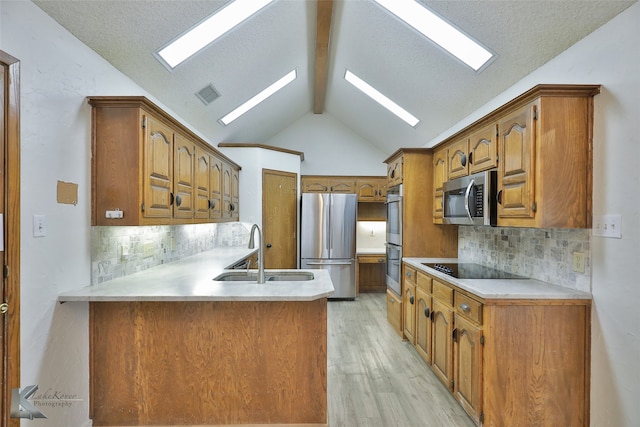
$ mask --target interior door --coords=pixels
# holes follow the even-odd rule
[[[19,150],[20,146],[19,129],[19,70],[20,64],[18,60],[0,50],[0,141],[0,212],[2,216],[0,227],[2,234],[0,241],[0,259],[3,271],[0,289],[0,317],[1,321],[0,334],[0,355],[2,359],[2,366],[0,370],[0,426],[19,426],[19,419],[9,419],[10,411],[11,389],[18,388],[20,379],[19,372],[20,346],[19,335],[20,300],[19,295],[19,261],[20,197]]]
[[[263,235],[265,245],[264,256],[264,264],[265,268],[295,269],[297,265],[297,175],[293,173],[263,169],[262,177],[263,187],[262,215]]]

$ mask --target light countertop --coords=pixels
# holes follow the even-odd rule
[[[423,265],[422,263],[448,263],[457,262],[458,258],[402,258],[404,262],[430,275],[441,279],[484,299],[547,299],[570,300],[592,300],[591,294],[533,279],[458,279]]]
[[[303,270],[314,273],[314,280],[306,281],[286,281],[261,284],[246,282],[224,282],[212,281],[216,276],[238,261],[256,251],[255,249],[239,248],[219,248],[181,259],[177,261],[151,268],[147,270],[99,284],[85,287],[60,294],[57,299],[61,302],[76,301],[105,302],[124,301],[311,301],[327,297],[333,294],[334,288],[327,270]]]
[[[372,248],[360,247],[356,249],[356,254],[359,255],[378,255],[378,254],[382,255],[386,255],[386,248],[382,247],[378,248]]]

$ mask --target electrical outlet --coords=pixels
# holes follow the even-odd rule
[[[581,252],[574,252],[573,254],[572,263],[572,267],[573,271],[580,273],[584,273],[585,271],[585,254]]]
[[[149,243],[144,243],[143,248],[143,256],[144,258],[153,256],[154,254],[154,246],[153,242],[147,242]]]
[[[598,236],[610,238],[621,238],[621,215],[613,214],[608,214],[610,215],[594,216],[593,220],[592,231],[593,236]]]

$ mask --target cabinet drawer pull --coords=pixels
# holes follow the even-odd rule
[[[424,309],[424,313],[425,317],[429,318],[430,316],[430,311],[429,307],[427,307]]]
[[[458,339],[457,334],[458,336],[457,332],[457,328],[454,328],[452,332],[452,336],[453,342],[456,342],[457,344]]]
[[[412,304],[413,306],[414,302],[414,296],[412,296],[414,295],[410,296],[409,300],[410,304]]]
[[[390,304],[391,303],[395,303],[395,299],[393,297],[389,299]]]
[[[407,277],[411,277],[411,272],[409,271],[407,271],[406,274]]]
[[[464,312],[469,313],[470,311],[470,306],[468,304],[464,303],[463,303],[459,305],[461,306],[460,307]]]
[[[498,204],[502,205],[502,197],[503,189],[499,190],[496,196],[496,200]]]
[[[182,200],[181,196],[179,195],[178,194],[175,198],[176,206],[179,207],[181,206]]]

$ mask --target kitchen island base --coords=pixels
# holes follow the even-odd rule
[[[311,301],[204,301],[200,302],[150,301],[90,302],[90,414],[94,426],[215,425],[327,425],[327,298]]]

